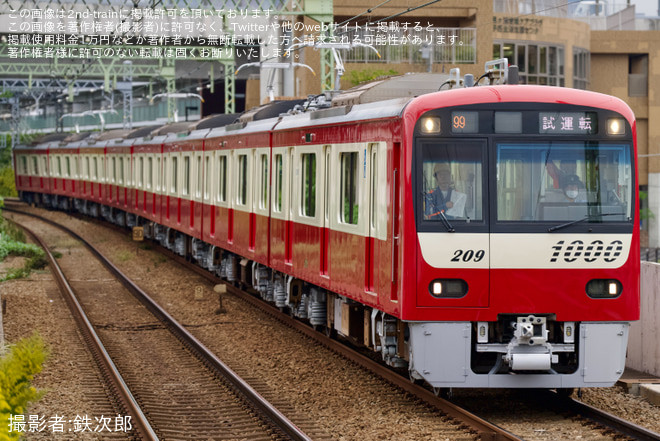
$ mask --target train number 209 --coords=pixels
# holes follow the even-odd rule
[[[450,260],[453,262],[461,262],[459,261],[468,262],[472,261],[475,262],[479,262],[484,258],[485,254],[485,250],[476,250],[478,251],[470,250],[463,250],[459,249],[454,251],[454,257]]]
[[[566,244],[563,240],[552,246],[553,252],[550,262],[555,262],[561,258],[568,263],[574,262],[581,258],[586,262],[594,262],[601,258],[606,262],[613,262],[621,255],[623,248],[623,243],[618,240],[612,241],[609,245],[605,245],[601,240],[594,240],[588,245],[579,239]]]

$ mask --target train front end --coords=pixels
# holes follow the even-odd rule
[[[402,319],[409,323],[410,375],[437,387],[569,388],[610,386],[623,374],[630,321],[639,320],[639,230],[636,167],[635,124],[632,112],[621,100],[599,94],[563,88],[507,85],[451,90],[414,99],[404,112],[412,141],[409,151],[412,226],[408,224],[405,249],[416,256],[414,271],[410,271],[402,289],[408,293],[402,309]]]

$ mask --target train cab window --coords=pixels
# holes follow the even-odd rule
[[[276,213],[281,213],[283,208],[282,202],[283,186],[283,154],[276,154],[274,157],[274,193],[273,208]]]
[[[237,204],[242,205],[247,205],[247,185],[248,181],[247,174],[247,155],[238,155],[238,175],[237,198]]]
[[[340,171],[341,175],[340,188],[340,221],[343,223],[357,225],[359,217],[358,182],[358,152],[347,152],[340,154]]]
[[[227,198],[227,155],[222,155],[218,157],[218,189],[217,200],[220,202],[226,202]]]
[[[316,153],[308,153],[302,155],[302,180],[301,184],[302,188],[302,199],[301,201],[302,215],[308,217],[315,217],[316,199]]]
[[[190,157],[185,155],[184,159],[183,174],[184,172],[183,181],[183,195],[189,195],[190,193]]]
[[[497,221],[502,222],[570,221],[587,218],[589,222],[603,223],[629,221],[632,217],[634,197],[632,177],[634,173],[631,162],[631,146],[627,144],[604,143],[595,141],[585,142],[554,142],[505,142],[497,144],[498,171],[497,192]]]
[[[417,181],[422,199],[418,199],[417,212],[428,225],[434,225],[434,230],[448,231],[457,226],[466,228],[484,222],[484,167],[485,143],[468,141],[458,142],[421,141],[417,154],[421,161],[421,168],[417,168],[418,174]]]

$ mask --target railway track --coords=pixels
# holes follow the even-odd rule
[[[137,437],[144,440],[171,439],[214,439],[217,435],[224,439],[279,439],[308,440],[312,439],[261,396],[243,379],[234,373],[115,267],[111,262],[75,233],[61,226],[55,225],[85,244],[76,251],[92,254],[84,268],[67,267],[64,257],[61,267],[50,252],[48,244],[30,229],[19,223],[47,252],[57,282],[66,294],[67,300],[96,359],[103,365],[104,376],[109,382]],[[103,281],[103,292],[98,289],[99,281]],[[144,307],[136,302],[137,297]],[[111,280],[116,277],[120,283]]]
[[[437,397],[432,392],[411,383],[406,379],[379,365],[366,357],[356,353],[337,342],[328,338],[306,325],[283,314],[275,308],[232,286],[228,285],[228,291],[261,309],[278,320],[299,331],[355,363],[392,383],[397,388],[438,409],[443,413],[475,433],[482,439],[561,439],[559,438],[537,438],[533,435],[519,433],[514,430],[518,437],[480,418],[472,416],[457,405]],[[580,403],[574,400],[562,401],[564,397],[556,397],[553,407],[558,408],[557,413],[564,415],[563,419],[568,421],[575,420],[575,415],[580,415],[591,421],[597,421],[596,431],[614,439],[660,439],[658,435],[643,428],[634,425],[594,408],[588,410]],[[204,270],[184,260],[164,249],[160,249],[164,254],[214,283],[218,283],[218,279]],[[585,420],[577,420],[573,422],[576,426],[585,425]],[[581,410],[574,410],[579,406]],[[566,413],[570,408],[570,414]],[[478,410],[474,411],[479,414]]]

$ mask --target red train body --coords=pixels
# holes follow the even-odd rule
[[[317,326],[342,335],[379,352],[390,365],[409,368],[411,378],[428,381],[433,387],[535,387],[564,388],[612,385],[624,369],[629,321],[639,320],[639,246],[635,127],[634,114],[621,100],[591,92],[551,87],[505,85],[454,89],[410,98],[334,106],[329,108],[170,134],[108,139],[15,148],[17,185],[23,200],[82,211],[127,226],[145,226],[145,234],[230,281],[250,286],[268,301]],[[570,178],[579,181],[577,190],[561,191]],[[443,188],[442,174],[452,186]]]

